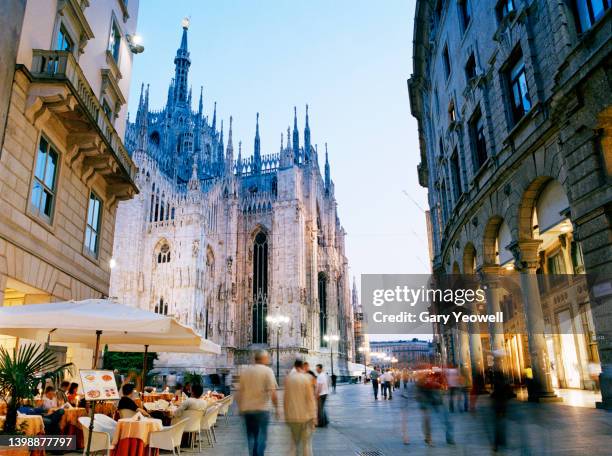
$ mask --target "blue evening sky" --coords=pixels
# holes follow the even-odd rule
[[[216,100],[218,116],[225,119],[226,130],[230,114],[234,119],[234,144],[243,141],[243,156],[252,154],[256,112],[260,113],[262,154],[279,152],[280,136],[293,121],[293,106],[297,105],[300,141],[303,145],[304,109],[308,102],[313,145],[318,143],[320,166],[324,161],[324,142],[328,143],[332,177],[335,183],[339,215],[347,233],[347,249],[351,276],[366,273],[429,273],[425,215],[419,207],[426,208],[426,191],[418,185],[416,167],[419,160],[417,125],[410,113],[407,82],[412,70],[412,38],[415,0],[386,0],[379,2],[356,0],[261,1],[245,0],[141,0],[138,25],[146,51],[135,56],[130,101],[131,118],[135,115],[141,82],[150,84],[150,106],[155,109],[163,107],[174,68],[173,59],[180,42],[182,17],[190,15],[189,46],[192,62],[190,76],[196,110],[200,87],[204,85],[204,110],[209,116]]]

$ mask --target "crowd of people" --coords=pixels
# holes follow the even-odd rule
[[[315,366],[315,374],[307,361],[296,359],[293,367],[284,380],[283,410],[284,418],[291,435],[291,454],[307,456],[312,454],[312,436],[316,427],[326,427],[329,423],[325,406],[330,390],[335,391],[337,379],[336,375],[328,376],[321,363]],[[268,366],[270,359],[268,351],[260,350],[255,353],[254,364],[241,371],[237,400],[240,412],[243,416],[246,430],[249,455],[256,456],[263,456],[266,448],[268,427],[270,420],[270,408],[274,412],[276,420],[280,419],[280,407],[277,392],[278,386],[273,370]]]
[[[406,370],[373,368],[366,380],[372,384],[375,401],[381,395],[384,400],[392,400],[394,390],[400,389],[401,383],[406,390],[409,384],[414,384],[416,404],[421,411],[423,436],[426,443],[432,446],[432,418],[437,419],[444,428],[447,444],[454,445],[453,423],[450,413],[475,412],[478,396],[484,393],[490,393],[490,407],[487,416],[492,428],[492,448],[497,450],[506,446],[506,428],[508,412],[508,401],[514,394],[510,383],[497,362],[491,370],[488,390],[485,386],[485,379],[483,375],[474,374],[469,382],[466,373],[456,366],[450,366],[442,368],[434,367],[412,371]],[[404,422],[404,444],[409,442]]]

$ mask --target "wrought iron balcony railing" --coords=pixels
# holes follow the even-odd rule
[[[62,81],[68,84],[71,90],[88,116],[100,131],[104,140],[115,158],[124,169],[132,182],[136,175],[136,167],[114,127],[107,116],[73,55],[67,51],[58,51],[34,49],[32,64],[30,71],[33,77],[39,80]]]

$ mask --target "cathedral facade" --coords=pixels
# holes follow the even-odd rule
[[[270,347],[276,361],[277,336],[282,370],[289,369],[296,356],[329,367],[332,353],[334,368],[342,376],[354,352],[353,322],[345,245],[345,232],[340,223],[326,149],[324,171],[320,171],[317,149],[311,142],[307,106],[303,135],[299,131],[296,109],[291,132],[288,128],[285,146],[282,138],[279,152],[265,155],[261,151],[258,113],[256,120],[253,154],[247,157],[240,142],[235,149],[231,116],[224,132],[223,122],[217,119],[215,106],[212,116],[204,116],[202,91],[196,112],[192,108],[192,94],[187,82],[191,62],[188,47],[188,29],[185,23],[175,59],[175,75],[169,86],[166,105],[162,110],[149,110],[149,88],[143,88],[135,121],[128,124],[125,143],[138,169],[136,180],[140,193],[132,200],[121,202],[118,208],[114,246],[116,264],[111,277],[111,295],[121,302],[174,317],[222,347],[222,355],[160,354],[155,366],[159,373],[173,373],[187,370],[205,373],[238,373],[240,366],[249,363],[254,348]],[[289,322],[276,328],[266,321],[267,316],[289,316]],[[324,335],[339,335],[339,342],[326,342]]]

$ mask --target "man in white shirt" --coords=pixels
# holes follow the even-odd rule
[[[237,400],[240,412],[244,416],[249,450],[249,455],[256,456],[264,456],[266,444],[269,419],[270,402],[272,402],[278,418],[277,384],[274,373],[268,366],[270,358],[268,352],[264,350],[258,350],[255,354],[255,364],[248,367],[241,372]]]
[[[381,381],[383,385],[383,389],[382,393],[384,398],[387,399],[387,394],[390,401],[392,398],[392,387],[394,379],[394,377],[389,368],[381,377]]]
[[[325,404],[327,396],[329,392],[329,378],[323,370],[323,366],[321,364],[317,364],[316,369],[317,373],[316,390],[318,398],[318,427],[326,427],[328,424],[328,420],[325,409]]]
[[[298,456],[312,456],[312,448],[311,444],[312,436],[317,417],[317,402],[313,393],[312,382],[311,376],[303,371],[303,362],[296,359],[293,371],[285,379],[284,405],[285,419],[291,433],[292,439],[292,445],[290,454]]]

